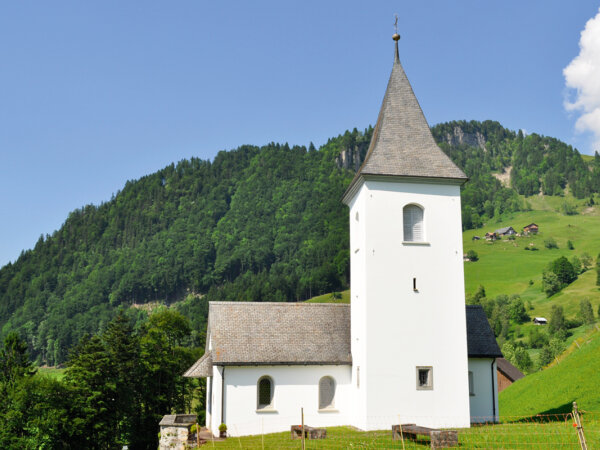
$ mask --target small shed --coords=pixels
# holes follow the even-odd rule
[[[528,234],[537,234],[539,230],[538,224],[532,223],[524,227],[523,228],[523,233],[527,235]]]
[[[533,320],[534,324],[541,325],[546,325],[548,322],[546,318],[542,317],[535,317]]]
[[[524,377],[524,374],[517,368],[504,358],[496,358],[497,368],[498,392],[500,392],[510,385],[514,382]]]
[[[184,450],[190,447],[188,443],[189,439],[195,437],[190,435],[190,427],[197,422],[197,415],[179,414],[176,415],[165,415],[159,423],[160,429],[160,433],[159,450]]]
[[[495,233],[496,235],[501,236],[515,235],[516,233],[512,226],[507,226],[509,227],[504,227],[496,230]]]
[[[486,240],[491,240],[493,241],[497,239],[497,236],[495,232],[486,232],[485,237]]]

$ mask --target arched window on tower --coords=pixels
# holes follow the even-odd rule
[[[330,409],[334,408],[335,392],[336,387],[335,380],[329,376],[325,376],[320,379],[319,384],[319,409],[321,410]]]
[[[424,242],[424,230],[423,219],[424,213],[423,208],[415,204],[408,204],[403,209],[403,220],[404,242]]]

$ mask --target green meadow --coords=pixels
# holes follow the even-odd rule
[[[350,303],[350,290],[346,290],[338,293],[329,293],[314,297],[305,301],[308,303]]]
[[[480,261],[472,262],[465,262],[465,288],[467,295],[474,293],[480,285],[484,286],[487,296],[492,297],[502,294],[518,294],[532,309],[527,312],[532,317],[541,316],[549,319],[552,306],[556,304],[563,306],[566,318],[573,318],[578,314],[580,301],[585,298],[589,299],[596,314],[600,303],[600,291],[596,285],[596,273],[594,265],[587,271],[579,275],[578,279],[558,293],[549,298],[542,290],[542,274],[545,268],[551,261],[563,256],[570,260],[575,256],[579,257],[586,252],[594,261],[600,251],[600,208],[596,206],[590,207],[586,205],[586,200],[576,200],[571,197],[554,197],[537,196],[524,199],[532,207],[531,211],[514,213],[500,221],[490,222],[483,228],[463,232],[463,244],[465,253],[470,250],[476,251]],[[517,237],[513,241],[506,238],[495,241],[485,241],[484,234],[503,227],[512,226],[519,234],[523,227],[533,222],[538,225],[540,231],[537,235]],[[561,206],[565,201],[576,207],[578,215],[565,215],[561,213]],[[522,338],[535,325],[528,323],[517,329],[516,338]],[[584,326],[572,330],[567,345],[586,331]],[[558,249],[547,249],[543,242],[550,238],[554,239],[558,245]],[[567,245],[570,239],[574,247],[571,251]],[[535,358],[537,351],[531,349],[531,355]],[[473,240],[473,236],[480,236],[482,240]]]
[[[37,369],[39,374],[50,377],[51,378],[55,378],[56,380],[60,380],[64,377],[65,371],[66,369],[62,368],[48,367],[38,367]]]
[[[559,363],[551,366],[542,371],[531,374],[514,383],[499,394],[500,415],[504,417],[511,416],[533,416],[537,414],[546,414],[569,413],[572,408],[572,402],[576,401],[580,410],[592,412],[596,418],[600,418],[600,332],[595,329],[573,347],[570,354],[561,359]]]
[[[577,435],[571,419],[543,423],[532,421],[476,426],[466,429],[460,429],[458,434],[459,448],[468,449],[505,449],[524,448],[547,449],[580,449]],[[327,438],[322,440],[305,440],[305,449],[359,449],[372,448],[420,449],[432,448],[428,437],[415,442],[407,439],[403,441],[392,439],[390,430],[363,432],[350,427],[328,427]],[[292,440],[288,432],[263,435],[249,436],[238,438],[232,437],[220,442],[209,442],[205,445],[209,448],[232,449],[268,449],[301,448],[301,440]],[[584,417],[584,424],[588,448],[598,448],[600,444],[600,422],[596,416],[588,420]]]

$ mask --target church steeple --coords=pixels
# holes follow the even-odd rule
[[[466,181],[467,177],[436,144],[421,108],[400,62],[398,47],[400,36],[396,33],[393,37],[395,44],[395,58],[392,71],[368,151],[363,163],[346,193],[349,193],[362,176],[369,175],[446,179]]]

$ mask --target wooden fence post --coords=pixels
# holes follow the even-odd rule
[[[301,446],[302,450],[305,450],[305,438],[304,421],[303,406],[301,409]]]
[[[588,450],[587,444],[586,442],[582,424],[578,409],[576,402],[573,402],[573,415],[575,422],[577,430],[579,442],[582,450]]]

